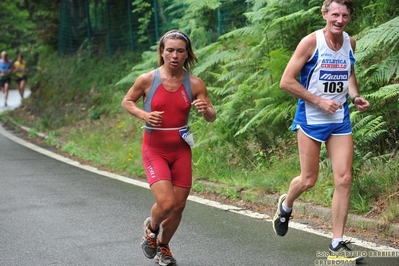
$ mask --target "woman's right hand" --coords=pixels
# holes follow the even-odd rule
[[[149,113],[145,120],[146,122],[152,126],[156,127],[160,127],[162,123],[162,114],[165,112],[163,111],[154,111]]]

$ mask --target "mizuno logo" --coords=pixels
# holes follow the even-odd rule
[[[347,71],[333,71],[335,72],[320,71],[320,80],[331,81],[347,81],[349,78],[349,76]]]

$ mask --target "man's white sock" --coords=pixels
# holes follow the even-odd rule
[[[292,208],[287,207],[285,203],[285,199],[282,204],[282,208],[284,212],[289,213],[292,211]]]
[[[341,241],[343,241],[343,238],[334,238],[332,241],[332,247],[335,248],[336,248]]]

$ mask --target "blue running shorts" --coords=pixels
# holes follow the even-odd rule
[[[326,142],[328,138],[332,135],[336,136],[343,135],[348,135],[352,134],[352,127],[350,122],[345,122],[341,123],[332,123],[313,125],[302,125],[296,124],[294,123],[291,128],[292,131],[296,131],[300,128],[304,134],[313,139],[317,141],[322,143]]]

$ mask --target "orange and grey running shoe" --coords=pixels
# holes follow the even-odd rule
[[[173,257],[169,247],[169,245],[159,244],[158,246],[158,250],[157,254],[154,259],[159,265],[164,266],[175,266],[177,262],[175,258]]]
[[[144,236],[143,236],[141,244],[142,250],[145,256],[150,259],[153,259],[157,253],[157,237],[159,230],[156,232],[151,231],[150,226],[151,222],[151,218],[149,216],[144,222]]]

